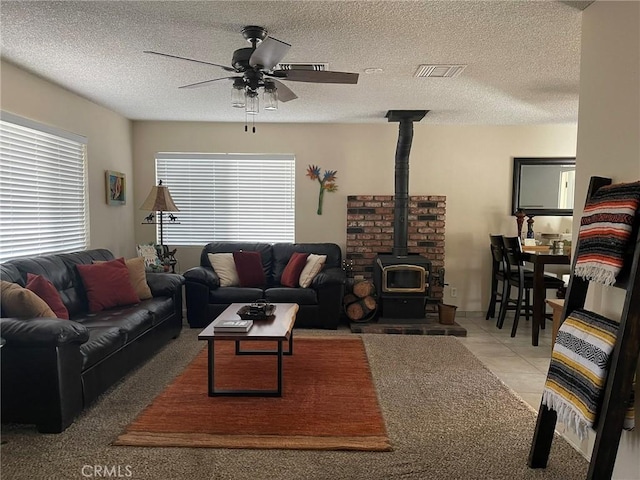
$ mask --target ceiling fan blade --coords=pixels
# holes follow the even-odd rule
[[[357,84],[359,76],[358,73],[339,72],[329,71],[301,70],[292,69],[290,70],[276,70],[272,75],[282,80],[303,82],[320,83],[353,84]]]
[[[278,98],[279,101],[284,103],[298,98],[296,94],[283,83],[273,79],[272,82],[276,85]]]
[[[258,45],[249,60],[249,65],[253,67],[259,66],[260,69],[271,70],[275,65],[281,61],[288,51],[291,45],[271,37],[267,37]]]
[[[178,87],[178,88],[183,89],[197,88],[199,87],[206,86],[212,83],[217,81],[231,79],[240,78],[242,77],[220,77],[222,78],[218,78],[205,81],[198,82]]]
[[[184,57],[163,53],[152,51],[144,51],[143,53],[153,54],[170,58],[178,59],[203,64],[214,66],[222,68],[227,71],[232,72],[236,72],[233,68],[218,64]]]

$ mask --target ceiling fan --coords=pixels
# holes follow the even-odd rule
[[[248,106],[253,99],[257,99],[258,88],[265,88],[265,109],[277,109],[277,100],[285,102],[298,98],[296,94],[280,80],[289,81],[320,83],[357,84],[359,74],[355,73],[301,69],[275,69],[276,65],[281,61],[288,51],[291,45],[268,35],[265,28],[257,26],[245,26],[242,30],[243,37],[250,43],[251,47],[234,50],[231,67],[210,62],[153,51],[144,51],[146,53],[219,67],[228,72],[232,72],[236,75],[212,79],[181,86],[178,88],[197,88],[210,85],[221,80],[233,80],[233,91],[232,102],[235,107],[246,107],[242,100],[246,100],[247,113],[258,113],[256,100],[256,111],[250,111]],[[269,108],[269,101],[275,101],[275,108]]]

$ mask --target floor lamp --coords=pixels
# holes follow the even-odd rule
[[[161,258],[163,262],[168,258],[169,264],[174,270],[176,261],[172,254],[169,253],[168,248],[164,245],[163,236],[163,213],[168,212],[179,211],[173,200],[169,191],[168,187],[162,185],[162,180],[160,180],[157,186],[152,187],[151,191],[147,198],[139,209],[156,212],[158,221],[146,221],[143,223],[156,224],[160,224],[160,240]],[[171,223],[175,223],[173,220]]]

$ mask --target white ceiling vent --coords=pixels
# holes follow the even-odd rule
[[[414,76],[418,77],[452,78],[457,77],[468,65],[445,65],[440,64],[436,65],[419,65],[419,66]]]
[[[274,70],[303,70],[324,71],[328,71],[328,63],[278,63],[274,68]]]

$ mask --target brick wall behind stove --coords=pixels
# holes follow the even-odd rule
[[[353,274],[371,278],[373,263],[378,253],[392,253],[394,241],[394,197],[390,195],[358,195],[347,197],[347,229],[346,258],[353,260]],[[446,196],[425,195],[427,196],[409,196],[408,237],[407,245],[409,253],[419,253],[431,261],[433,274],[437,273],[439,269],[444,267],[444,251]],[[433,286],[432,291],[433,297],[442,298],[442,286]]]

